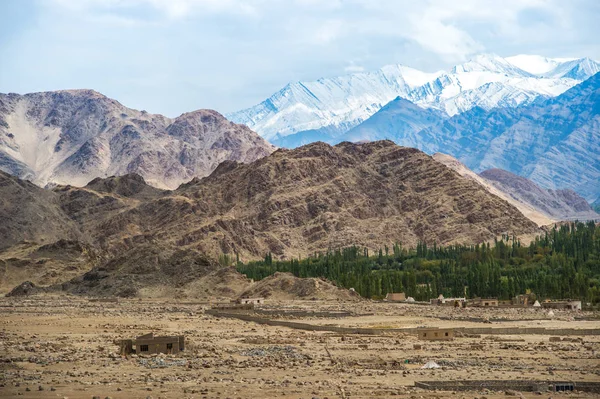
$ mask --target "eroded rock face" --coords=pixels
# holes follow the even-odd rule
[[[133,173],[138,174],[153,186],[173,189],[197,176],[206,176],[225,160],[251,162],[272,152],[275,148],[245,126],[232,123],[214,110],[200,110],[184,114],[174,119],[130,109],[111,99],[91,90],[66,90],[22,95],[12,94],[0,94],[0,169],[43,186],[47,184],[67,184],[84,186],[94,178],[125,175]]]
[[[401,242],[413,246],[420,240],[445,244],[453,242],[475,242],[490,239],[504,232],[534,232],[537,228],[517,210],[506,202],[491,194],[474,182],[461,176],[418,150],[398,146],[387,140],[365,144],[343,143],[333,147],[323,143],[315,143],[293,150],[281,150],[250,165],[226,165],[205,179],[183,186],[174,192],[190,200],[190,221],[204,213],[204,223],[196,225],[197,230],[181,235],[180,242],[189,245],[197,241],[208,252],[235,252],[245,255],[260,256],[269,251],[279,256],[296,256],[354,244],[375,248],[385,243]]]
[[[14,198],[26,208],[36,203],[38,195],[47,195],[54,205],[42,218],[51,226],[64,220],[83,241],[79,246],[65,242],[58,246],[76,254],[78,247],[96,255],[87,258],[88,272],[73,280],[64,288],[71,292],[129,296],[151,286],[182,287],[193,281],[221,281],[215,274],[220,266],[212,260],[223,254],[238,255],[244,260],[260,258],[269,251],[277,258],[289,258],[355,245],[375,249],[398,242],[413,247],[419,240],[439,244],[484,242],[504,233],[519,235],[538,232],[537,226],[511,205],[472,180],[464,177],[418,150],[398,146],[388,140],[362,144],[343,143],[336,146],[315,143],[293,150],[281,150],[250,164],[223,162],[209,177],[193,180],[174,191],[160,191],[149,186],[138,175],[95,180],[85,187],[61,186],[47,191],[9,176],[12,184],[26,184],[32,191]],[[11,242],[18,241],[22,230],[16,226],[7,232]],[[238,294],[245,284],[240,280],[239,287],[230,291]],[[43,232],[36,236],[33,231],[31,241],[43,236]],[[227,287],[223,286],[215,291],[228,292]],[[0,185],[0,199],[5,196]]]

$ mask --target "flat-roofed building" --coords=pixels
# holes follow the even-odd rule
[[[430,328],[418,328],[417,330],[418,338],[421,340],[453,340],[455,335],[454,334],[454,328],[442,328],[432,327]]]
[[[467,306],[480,307],[496,307],[500,304],[497,298],[475,298],[467,301]]]
[[[236,302],[240,304],[263,304],[264,302],[264,298],[260,297],[255,297],[257,298],[239,298]]]
[[[385,299],[387,301],[392,301],[390,302],[399,301],[404,301],[406,300],[406,296],[404,292],[400,293],[387,293]]]
[[[138,354],[155,354],[159,353],[172,354],[176,354],[185,349],[184,340],[184,336],[154,336],[152,332],[138,337],[134,340],[129,339],[121,340],[120,349],[121,347],[121,354],[127,355],[125,354],[133,353],[134,349],[133,347],[135,344],[135,352]]]

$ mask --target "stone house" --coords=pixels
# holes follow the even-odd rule
[[[387,293],[385,299],[387,301],[392,301],[390,302],[397,301],[404,301],[406,300],[406,296],[405,293],[401,292],[403,293]]]
[[[418,328],[417,330],[418,338],[421,340],[453,340],[455,335],[454,334],[454,328],[442,328],[432,327],[430,328]]]
[[[264,302],[264,298],[260,297],[256,297],[258,298],[239,298],[236,302],[240,304],[263,304]]]
[[[542,302],[540,307],[547,309],[552,309],[573,310],[582,310],[582,301],[576,301],[566,300],[564,301],[550,301]]]
[[[476,298],[469,300],[467,303],[468,306],[479,307],[498,307],[499,303],[498,299],[496,298]]]
[[[135,352],[137,354],[155,354],[159,353],[172,354],[176,354],[185,349],[184,340],[184,336],[154,336],[152,332],[138,337],[134,340],[121,340],[120,347],[120,353],[125,355]],[[135,350],[133,347],[135,344]]]

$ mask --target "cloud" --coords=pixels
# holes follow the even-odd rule
[[[350,65],[346,66],[344,69],[345,72],[349,73],[353,73],[364,72],[365,70],[365,68],[364,67],[359,65],[355,65],[354,62],[351,62]]]
[[[107,11],[116,13],[143,8],[150,8],[158,12],[171,19],[178,19],[195,15],[212,14],[227,14],[256,15],[257,11],[251,1],[237,0],[47,0],[59,6],[72,10],[79,11],[100,11],[105,12]]]
[[[26,92],[74,87],[91,87],[116,98],[126,105],[174,116],[192,109],[207,107],[226,112],[243,108],[261,101],[291,81],[310,80],[366,70],[375,70],[385,65],[399,63],[431,72],[448,68],[480,52],[492,52],[504,56],[525,53],[557,57],[583,57],[600,58],[599,29],[600,2],[592,0],[234,0],[15,0],[7,2],[21,11],[4,14],[12,15],[0,38],[0,92]],[[20,6],[27,3],[32,10]]]

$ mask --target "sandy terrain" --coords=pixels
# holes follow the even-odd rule
[[[585,336],[577,342],[549,342],[549,336],[539,335],[509,336],[482,336],[478,338],[459,338],[447,343],[419,341],[415,336],[395,333],[376,335],[342,335],[330,332],[315,332],[260,325],[239,320],[219,318],[203,314],[208,304],[131,300],[114,303],[89,302],[81,297],[0,298],[0,396],[30,398],[148,398],[385,398],[389,397],[412,398],[507,398],[505,391],[433,392],[414,387],[414,380],[523,379],[581,381],[600,381],[600,336]],[[266,303],[266,309],[304,309],[324,311],[344,311],[372,315],[326,319],[293,317],[295,321],[343,326],[428,326],[449,324],[463,326],[542,325],[548,327],[600,328],[599,314],[560,312],[551,320],[542,312],[503,310],[470,310],[461,314],[455,309],[366,302],[342,302],[301,301],[282,304]],[[119,357],[114,340],[134,337],[149,332],[160,334],[185,334],[187,350],[179,356],[137,357]],[[516,393],[516,397],[537,398],[560,397],[568,394],[551,393]],[[436,361],[443,368],[428,370],[420,367],[430,360]],[[568,393],[573,399],[598,397],[590,393]],[[471,320],[485,317],[491,322],[479,323]],[[582,314],[597,321],[580,321]],[[502,317],[515,321],[496,321]],[[422,344],[422,349],[415,349],[414,344]],[[439,317],[451,317],[448,322]]]

